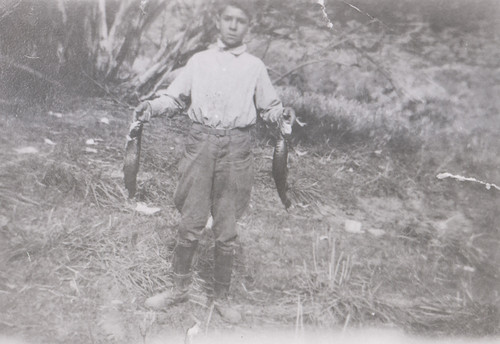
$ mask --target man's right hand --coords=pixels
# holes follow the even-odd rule
[[[283,112],[278,121],[278,126],[280,131],[282,135],[287,136],[291,135],[292,133],[292,127],[294,123],[296,120],[296,115],[294,109],[290,107],[284,107]]]
[[[152,115],[152,108],[150,103],[146,101],[145,102],[141,102],[134,110],[133,117],[133,121],[148,122],[149,122]]]

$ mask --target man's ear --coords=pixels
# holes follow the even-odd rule
[[[217,30],[220,30],[220,16],[218,13],[215,17],[215,23]]]

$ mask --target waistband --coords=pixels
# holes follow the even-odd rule
[[[199,123],[193,122],[191,128],[197,131],[217,136],[228,136],[241,135],[250,132],[250,131],[253,126],[250,126],[243,128],[223,129],[213,128]]]

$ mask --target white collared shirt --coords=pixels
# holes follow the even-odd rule
[[[283,111],[283,107],[272,84],[264,64],[260,59],[246,52],[246,45],[228,49],[220,40],[207,50],[195,54],[188,62],[186,66],[166,90],[156,92],[159,97],[150,102],[155,116],[165,112],[169,108],[182,108],[183,102],[179,100],[185,97],[191,97],[191,104],[188,110],[188,116],[194,121],[215,128],[227,129],[247,127],[256,123],[257,112],[265,121],[276,122]]]

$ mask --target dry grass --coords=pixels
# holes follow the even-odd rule
[[[401,159],[387,141],[373,146],[370,139],[361,135],[374,123],[351,122],[347,117],[343,120],[356,138],[351,147],[333,145],[336,141],[313,147],[308,141],[294,142],[289,162],[291,194],[297,206],[287,214],[279,202],[270,173],[272,147],[263,139],[255,150],[256,182],[249,212],[239,221],[241,242],[233,286],[234,299],[245,311],[245,326],[269,325],[274,326],[346,328],[354,326],[392,324],[418,333],[482,335],[498,333],[499,314],[494,294],[481,288],[481,283],[491,286],[498,281],[498,257],[494,243],[498,243],[498,230],[495,226],[494,204],[497,194],[441,182],[433,179],[434,167],[423,150],[409,150],[414,154]],[[213,244],[210,231],[205,232],[196,260],[193,302],[164,313],[153,314],[142,308],[144,298],[168,285],[172,244],[179,215],[172,205],[171,196],[175,187],[183,120],[160,124],[156,122],[145,128],[143,159],[139,176],[138,199],[162,207],[160,216],[147,217],[133,211],[133,204],[127,201],[122,183],[121,157],[128,120],[126,112],[101,100],[82,101],[64,109],[62,119],[25,115],[10,118],[3,128],[0,183],[1,233],[0,307],[6,310],[0,317],[2,331],[55,342],[138,342],[164,328],[187,328],[195,316],[205,328],[226,327],[206,303],[206,296],[210,291]],[[439,226],[451,213],[465,209],[466,202],[476,202],[468,209],[467,218],[486,232],[468,228],[438,232]],[[385,232],[382,237],[344,231],[344,218],[362,221],[363,229],[376,228]],[[84,141],[90,137],[103,139],[94,147],[98,153],[86,153]],[[16,154],[14,148],[30,145],[38,148],[38,154]],[[464,191],[472,198],[454,204],[449,198],[459,200]],[[104,113],[110,118],[110,125],[97,124]],[[44,145],[43,137],[49,137],[57,146]],[[91,102],[90,110],[82,110]]]
[[[295,128],[289,161],[290,194],[296,206],[287,213],[280,204],[271,174],[272,139],[269,131],[260,128],[255,153],[256,181],[249,211],[239,222],[240,242],[232,292],[245,317],[242,327],[275,327],[343,329],[374,325],[396,326],[417,334],[481,336],[500,334],[500,298],[496,287],[500,282],[498,190],[436,178],[437,173],[448,172],[500,184],[498,131],[498,45],[486,32],[464,32],[451,28],[435,33],[429,25],[421,22],[398,28],[398,34],[353,22],[345,24],[356,29],[349,42],[367,51],[380,46],[369,54],[376,63],[371,63],[348,45],[335,45],[336,49],[320,49],[336,40],[306,29],[291,40],[275,39],[265,59],[272,72],[285,73],[293,63],[301,64],[319,49],[318,56],[343,63],[324,65],[313,64],[299,70],[279,92],[285,104],[294,107],[305,126]],[[210,230],[204,232],[195,265],[192,302],[155,314],[143,308],[144,298],[169,285],[171,249],[179,216],[172,203],[186,119],[155,121],[145,127],[137,199],[162,208],[160,214],[148,217],[134,211],[134,203],[128,201],[123,187],[121,165],[130,112],[106,99],[84,99],[71,95],[54,101],[51,115],[39,103],[25,108],[19,98],[2,102],[0,110],[0,294],[0,333],[23,335],[38,342],[77,343],[144,342],[163,329],[186,330],[196,320],[204,330],[228,327],[206,303],[211,287],[213,240]],[[363,232],[351,233],[345,230],[345,219],[361,222]],[[15,149],[30,146],[38,152],[20,155]],[[95,139],[96,145],[85,145],[86,139]],[[390,79],[379,71],[390,70]],[[29,96],[31,105],[38,98]]]

